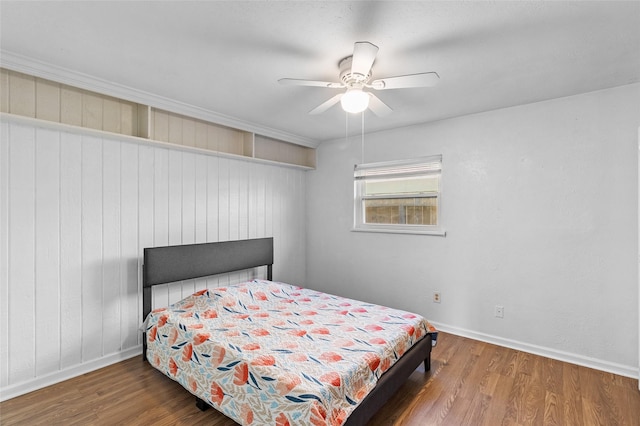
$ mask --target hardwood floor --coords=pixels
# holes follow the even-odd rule
[[[374,416],[370,424],[374,426],[391,425],[488,425],[640,425],[640,393],[637,380],[561,362],[441,332],[438,344],[433,352],[431,371],[425,373],[422,366],[414,372],[402,389]],[[195,408],[194,396],[137,357],[35,392],[0,403],[0,424],[5,425],[199,425],[230,426],[237,424],[212,409],[202,412]]]

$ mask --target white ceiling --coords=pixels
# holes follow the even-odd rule
[[[351,116],[347,127],[345,114],[338,105],[318,117],[306,113],[340,91],[336,89],[282,86],[276,82],[282,77],[337,81],[339,60],[351,54],[355,41],[369,41],[380,47],[373,69],[373,79],[435,70],[442,78],[435,88],[388,90],[375,93],[395,111],[389,117],[379,118],[367,111],[364,119],[366,132],[430,121],[592,91],[640,81],[640,1],[617,2],[456,2],[405,2],[391,1],[369,2],[158,1],[152,2],[20,2],[0,1],[1,51],[23,56],[199,107],[220,114],[299,136],[315,143],[344,136],[346,127],[352,133],[360,133],[361,117]]]

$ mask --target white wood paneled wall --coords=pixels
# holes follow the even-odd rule
[[[305,277],[305,172],[296,169],[199,154],[136,143],[80,130],[69,131],[18,122],[6,115],[1,122],[0,181],[0,270],[0,385],[3,399],[45,383],[47,377],[62,379],[79,373],[84,365],[132,350],[137,352],[140,344],[141,304],[140,264],[143,247],[218,241],[273,236],[275,248],[274,279],[302,284]],[[265,272],[259,271],[162,286],[154,294],[155,306],[172,303],[206,285],[215,286],[245,279]]]

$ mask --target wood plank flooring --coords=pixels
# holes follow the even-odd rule
[[[371,426],[428,425],[619,425],[640,426],[640,393],[637,380],[561,362],[441,332],[438,344],[433,350],[431,371],[425,373],[422,366],[415,371],[400,391],[380,409],[370,422]],[[237,424],[212,409],[202,413],[195,406],[194,396],[137,357],[85,375],[0,403],[0,424],[5,425],[197,425],[232,426]]]

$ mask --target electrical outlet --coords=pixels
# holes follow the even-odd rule
[[[436,303],[440,303],[441,301],[441,296],[440,292],[434,292],[433,295],[433,302]]]
[[[504,318],[504,306],[498,305],[496,305],[495,308],[495,317],[500,318]]]

